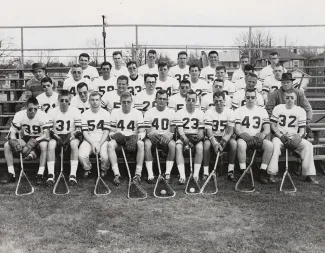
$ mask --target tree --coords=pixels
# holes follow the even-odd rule
[[[138,66],[145,64],[146,50],[144,46],[140,46],[136,47],[135,45],[131,44],[127,44],[124,46],[130,48],[123,51],[123,56],[125,63],[127,63],[133,59],[133,54],[135,57],[135,61],[136,61]]]
[[[202,63],[200,55],[196,52],[198,51],[192,51],[189,53],[188,60],[187,64],[190,65],[195,64],[199,66],[201,69],[202,67]]]
[[[36,52],[37,58],[36,57],[36,62],[40,62],[44,63],[47,67],[51,67],[53,63],[58,62],[58,59],[53,57],[52,54],[55,51],[51,50],[43,50]]]
[[[96,38],[92,39],[87,41],[87,46],[90,48],[96,48],[98,49],[90,50],[89,51],[89,55],[91,56],[93,64],[94,65],[97,67],[99,64],[101,56],[102,58],[103,56],[103,50],[97,48],[102,48],[103,46],[102,41]]]
[[[298,50],[298,54],[302,56],[307,58],[307,60],[317,55],[318,55],[318,50],[317,48],[313,48],[309,46],[310,47],[300,48]]]
[[[159,53],[157,51],[157,58],[156,63],[162,62],[162,61],[167,63],[169,67],[174,66],[175,64],[175,62],[165,53],[161,53],[163,52]]]

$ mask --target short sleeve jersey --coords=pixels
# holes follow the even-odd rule
[[[215,109],[216,108],[211,108],[205,113],[204,118],[205,129],[212,129],[214,136],[222,136],[225,134],[225,130],[227,126],[232,127],[234,127],[235,123],[235,112],[232,110],[228,108],[224,108],[223,112],[222,113],[218,113]]]
[[[216,70],[214,67],[213,69],[210,65],[206,67],[201,70],[200,76],[206,80],[206,82],[210,83],[213,82],[216,77]],[[227,79],[228,77],[228,75],[226,71],[225,76]]]
[[[99,75],[97,69],[95,67],[88,65],[86,69],[83,69],[83,78],[87,79],[92,81],[99,77]],[[71,68],[68,73],[67,77],[69,77],[69,79],[73,79],[72,73],[71,72]]]
[[[141,66],[138,69],[138,71],[139,75],[144,76],[146,74],[156,74],[158,78],[158,66],[156,63],[153,68],[148,68],[150,67],[146,64]]]
[[[158,133],[168,132],[170,131],[170,127],[175,125],[174,119],[175,117],[175,113],[176,112],[171,109],[166,107],[163,111],[159,111],[156,107],[150,109],[145,113],[144,118],[144,124],[147,129],[151,129],[160,132]]]
[[[202,98],[201,103],[201,110],[203,111],[207,111],[208,109],[213,107],[214,109],[215,105],[213,99],[213,93],[209,93]],[[232,100],[230,96],[226,95],[225,96],[225,107],[230,108],[232,108]]]
[[[47,113],[51,108],[55,108],[58,104],[58,93],[54,92],[53,92],[52,96],[48,97],[45,92],[42,93],[35,98],[38,100],[39,104],[41,110],[46,112]]]
[[[111,75],[116,77],[117,78],[122,75],[128,76],[129,74],[128,70],[126,66],[122,66],[119,70],[115,69],[115,67],[112,67],[111,71]]]
[[[117,77],[111,76],[108,80],[104,80],[102,76],[94,80],[93,84],[94,90],[100,91],[98,92],[103,96],[106,92],[110,92],[116,90]]]
[[[188,80],[190,79],[189,70],[189,66],[187,65],[186,64],[185,68],[180,68],[179,65],[175,65],[177,66],[171,67],[169,72],[170,76],[176,79],[179,83],[184,80]]]
[[[101,98],[101,106],[102,108],[106,108],[110,111],[114,109],[121,108],[120,96],[118,94],[116,90],[111,92],[106,92]]]
[[[128,91],[134,96],[136,95],[143,90],[144,86],[144,78],[142,76],[138,75],[135,79],[132,79],[129,75],[129,80]]]
[[[200,110],[195,109],[193,113],[189,113],[186,108],[180,109],[182,110],[177,111],[175,117],[175,121],[176,127],[183,127],[184,133],[187,134],[196,134],[198,133],[200,129],[204,129],[204,113]]]
[[[63,85],[63,89],[68,90],[74,97],[77,93],[77,85],[82,82],[86,83],[88,86],[88,90],[90,90],[94,89],[92,84],[90,80],[87,78],[82,78],[81,80],[77,81],[76,82],[73,78],[69,78],[65,80]]]
[[[173,94],[178,93],[179,89],[179,83],[176,79],[169,76],[168,76],[166,80],[167,81],[160,81],[159,78],[157,79],[156,90],[164,89],[167,90],[169,96],[171,96]]]
[[[89,97],[88,97],[86,102],[83,102],[80,98],[78,94],[77,96],[76,96],[71,99],[71,103],[69,104],[73,107],[77,107],[75,108],[79,109],[81,114],[83,113],[90,108],[89,99]]]
[[[236,109],[242,106],[246,105],[245,94],[245,89],[242,89],[235,92],[232,102],[232,106]],[[256,101],[256,105],[263,107],[264,107],[264,100],[261,94],[257,92],[256,93],[257,98]]]
[[[281,81],[275,79],[274,75],[270,76],[267,76],[264,81],[263,86],[263,91],[270,92],[270,93],[277,89],[281,88]]]
[[[156,103],[155,99],[156,97],[156,89],[152,95],[150,95],[145,91],[147,90],[142,90],[142,91],[138,93],[135,97],[134,107],[139,110],[143,112],[145,112],[149,110],[151,108],[155,107]]]
[[[205,95],[208,93],[212,91],[212,85],[208,83],[205,80],[199,79],[198,78],[198,82],[194,83],[190,80],[191,84],[191,89],[195,91],[196,92],[198,96]]]
[[[186,102],[185,98],[180,95],[180,93],[178,93],[170,97],[168,105],[168,107],[176,111],[183,109],[185,106],[186,108]],[[199,100],[198,98],[196,105],[196,108],[199,109],[200,109],[200,105]]]

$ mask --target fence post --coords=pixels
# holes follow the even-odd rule
[[[251,46],[251,37],[252,33],[251,35],[252,31],[252,27],[250,25],[249,30],[248,44],[249,50],[249,58],[251,65],[252,63],[253,65],[252,60],[251,57],[252,59]]]
[[[21,63],[20,69],[21,69],[19,72],[19,79],[24,79],[24,32],[22,27],[21,30],[21,59],[20,63]],[[19,88],[22,88],[24,85],[24,80],[21,80],[17,83],[19,83]],[[16,88],[18,88],[17,86]]]
[[[135,42],[135,48],[134,59],[132,60],[136,61],[138,48],[138,27],[136,24],[135,29],[135,37],[136,35]]]

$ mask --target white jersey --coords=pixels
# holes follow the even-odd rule
[[[226,126],[233,127],[235,126],[235,112],[232,110],[228,108],[224,108],[223,112],[222,113],[218,113],[215,108],[209,108],[211,109],[207,110],[204,116],[204,120],[205,128],[208,129],[212,129],[214,136],[223,136],[225,133],[225,129],[228,127]]]
[[[176,111],[183,109],[185,106],[186,108],[186,102],[185,98],[180,95],[180,93],[177,93],[169,98],[169,100],[168,107]],[[200,109],[200,103],[198,98],[196,105],[196,108],[199,109]]]
[[[142,91],[144,87],[144,78],[142,76],[138,75],[134,80],[129,76],[129,81],[128,90],[134,97],[138,93]]]
[[[209,93],[202,98],[201,103],[201,110],[205,112],[206,111],[210,108],[213,107],[214,109],[215,105],[213,99],[213,93]],[[225,94],[225,107],[232,109],[232,101],[231,97]]]
[[[117,78],[113,76],[111,76],[108,80],[104,80],[102,76],[93,81],[93,86],[94,90],[99,91],[99,93],[103,96],[106,92],[110,92],[116,90]]]
[[[99,75],[97,69],[95,67],[88,65],[86,69],[83,69],[83,78],[85,78],[89,80],[89,78],[92,82],[95,79],[99,77]],[[67,75],[67,78],[72,79],[73,79],[72,72],[71,74],[71,69],[70,69]]]
[[[146,127],[144,126],[143,115],[139,110],[132,108],[130,112],[126,114],[124,113],[123,113],[122,109],[114,109],[112,112],[110,125],[111,129],[121,133],[126,136],[137,134],[139,129]]]
[[[246,90],[244,89],[242,89],[235,92],[232,102],[233,109],[234,108],[236,109],[243,106],[246,105],[245,94]],[[256,92],[256,97],[257,97],[256,101],[256,105],[261,106],[259,107],[264,107],[264,101],[263,97],[260,93]]]
[[[146,64],[141,66],[138,69],[138,74],[142,76],[144,76],[146,74],[156,74],[158,78],[158,66],[156,63],[153,68],[148,68],[150,67]]]
[[[55,108],[58,104],[58,94],[57,92],[53,92],[52,96],[48,97],[44,91],[43,93],[42,93],[35,98],[38,100],[39,104],[41,110],[46,112],[46,113],[50,110],[48,109]]]
[[[229,96],[232,97],[233,97],[233,96],[236,91],[235,84],[232,82],[228,80],[224,80],[224,84],[223,91],[226,91]],[[212,89],[212,84],[211,87]]]
[[[203,96],[209,93],[210,92],[212,92],[212,87],[211,83],[207,83],[205,80],[199,79],[198,80],[196,83],[193,83],[190,78],[189,80],[191,83],[191,89],[196,92],[198,96]]]
[[[150,95],[145,91],[147,90],[143,90],[135,96],[135,98],[134,107],[140,111],[144,112],[143,113],[149,110],[150,108],[155,107],[156,103],[155,99],[156,97],[156,89],[152,95]]]
[[[94,89],[92,83],[89,79],[85,78],[80,79],[82,80],[76,81],[72,78],[69,78],[64,81],[63,88],[64,90],[68,90],[74,97],[77,93],[77,85],[82,82],[86,83],[88,86],[88,90],[92,90]]]
[[[72,132],[76,130],[76,128],[81,128],[82,124],[81,114],[79,110],[77,108],[73,107],[70,106],[67,112],[63,113],[61,111],[59,107],[57,107],[49,111],[48,115],[50,124],[51,124],[51,127],[55,133],[60,134],[66,134],[70,132]]]
[[[235,70],[232,76],[232,82],[234,83],[240,79],[245,78],[245,74],[241,67],[239,69]]]
[[[180,68],[179,65],[177,65],[175,66],[170,68],[169,73],[170,76],[176,79],[179,83],[183,80],[188,80],[190,79],[189,70],[189,66],[187,65],[186,64],[185,68]]]
[[[87,111],[90,107],[89,100],[89,95],[86,102],[83,102],[80,98],[78,94],[77,96],[73,97],[71,101],[70,106],[75,107],[79,110],[81,114],[85,112],[86,109]]]
[[[216,68],[212,68],[210,65],[206,67],[201,70],[200,77],[204,78],[208,83],[213,83],[213,82],[216,77]],[[225,74],[225,77],[227,80],[228,76],[227,71]]]
[[[23,133],[23,136],[29,136],[36,137],[40,136],[45,129],[49,129],[51,125],[50,126],[48,115],[43,111],[38,110],[35,115],[33,119],[29,119],[27,116],[27,110],[25,109],[16,113],[13,119],[11,124],[10,131],[15,133],[22,129]]]
[[[270,121],[276,123],[277,123],[277,129],[283,133],[298,133],[299,129],[299,128],[306,127],[306,113],[304,109],[300,107],[295,105],[292,109],[287,109],[285,104],[280,104],[276,106],[275,106],[272,112],[272,115]]]
[[[106,109],[106,108],[110,111],[112,111],[114,109],[121,108],[120,95],[119,96],[116,90],[112,92],[108,92],[104,94],[101,98],[101,107]]]
[[[274,75],[273,71],[273,67],[272,69],[271,64],[265,67],[260,71],[259,78],[264,80],[267,78],[265,77],[272,76]],[[286,73],[288,71],[284,68],[283,67],[284,72],[282,73]]]
[[[176,112],[171,109],[166,107],[163,111],[160,111],[155,107],[147,111],[144,116],[144,124],[147,129],[151,129],[159,132],[160,133],[166,132],[170,132],[170,127],[175,126],[175,122],[174,121],[175,117],[175,113]]]
[[[195,109],[194,113],[189,113],[186,108],[180,109],[182,110],[177,111],[175,117],[175,121],[176,127],[183,127],[184,133],[187,134],[196,134],[198,133],[200,129],[204,129],[204,113],[200,110]]]
[[[115,67],[112,67],[110,74],[115,77],[117,78],[122,75],[128,76],[129,74],[128,70],[126,66],[122,66],[118,71]]]
[[[271,92],[270,93],[277,89],[281,88],[281,81],[280,81],[276,79],[275,78],[273,74],[272,76],[270,76],[266,77],[263,84],[263,88],[262,90],[267,92]]]
[[[235,91],[237,91],[241,89],[245,89],[246,87],[246,83],[245,79],[239,79],[234,85]],[[262,86],[263,86],[261,81],[257,80],[257,82],[255,86],[255,87],[257,91],[257,92],[261,92],[262,90]]]
[[[179,83],[176,79],[169,76],[168,75],[166,81],[162,81],[157,78],[156,89],[157,90],[163,89],[167,90],[169,96],[171,96],[171,95],[179,92]]]
[[[258,132],[261,132],[263,124],[268,124],[270,123],[268,114],[266,110],[264,108],[257,106],[249,110],[246,106],[242,106],[235,111],[235,121],[236,125],[239,124],[241,125],[241,130],[251,135],[251,136],[255,136]]]
[[[82,131],[87,131],[93,140],[97,142],[101,140],[103,133],[105,130],[109,131],[110,117],[110,113],[104,109],[100,108],[98,112],[94,113],[91,109],[86,111],[82,114]]]

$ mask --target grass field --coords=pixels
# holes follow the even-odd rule
[[[56,196],[52,194],[50,188],[37,188],[32,196],[14,196],[15,184],[0,186],[0,252],[192,252],[324,252],[325,248],[325,199],[324,188],[303,182],[295,175],[294,180],[299,191],[294,194],[283,194],[278,191],[279,184],[263,186],[257,183],[257,192],[249,194],[234,192],[234,183],[230,183],[223,177],[219,179],[219,191],[216,196],[184,195],[184,186],[173,185],[177,193],[175,198],[167,200],[153,198],[153,185],[144,184],[149,194],[148,199],[139,201],[126,199],[127,190],[126,183],[117,189],[109,182],[112,192],[109,196],[96,197],[92,195],[95,179],[79,180],[79,185],[71,189],[70,195]],[[318,176],[319,181],[324,181],[324,176]]]

